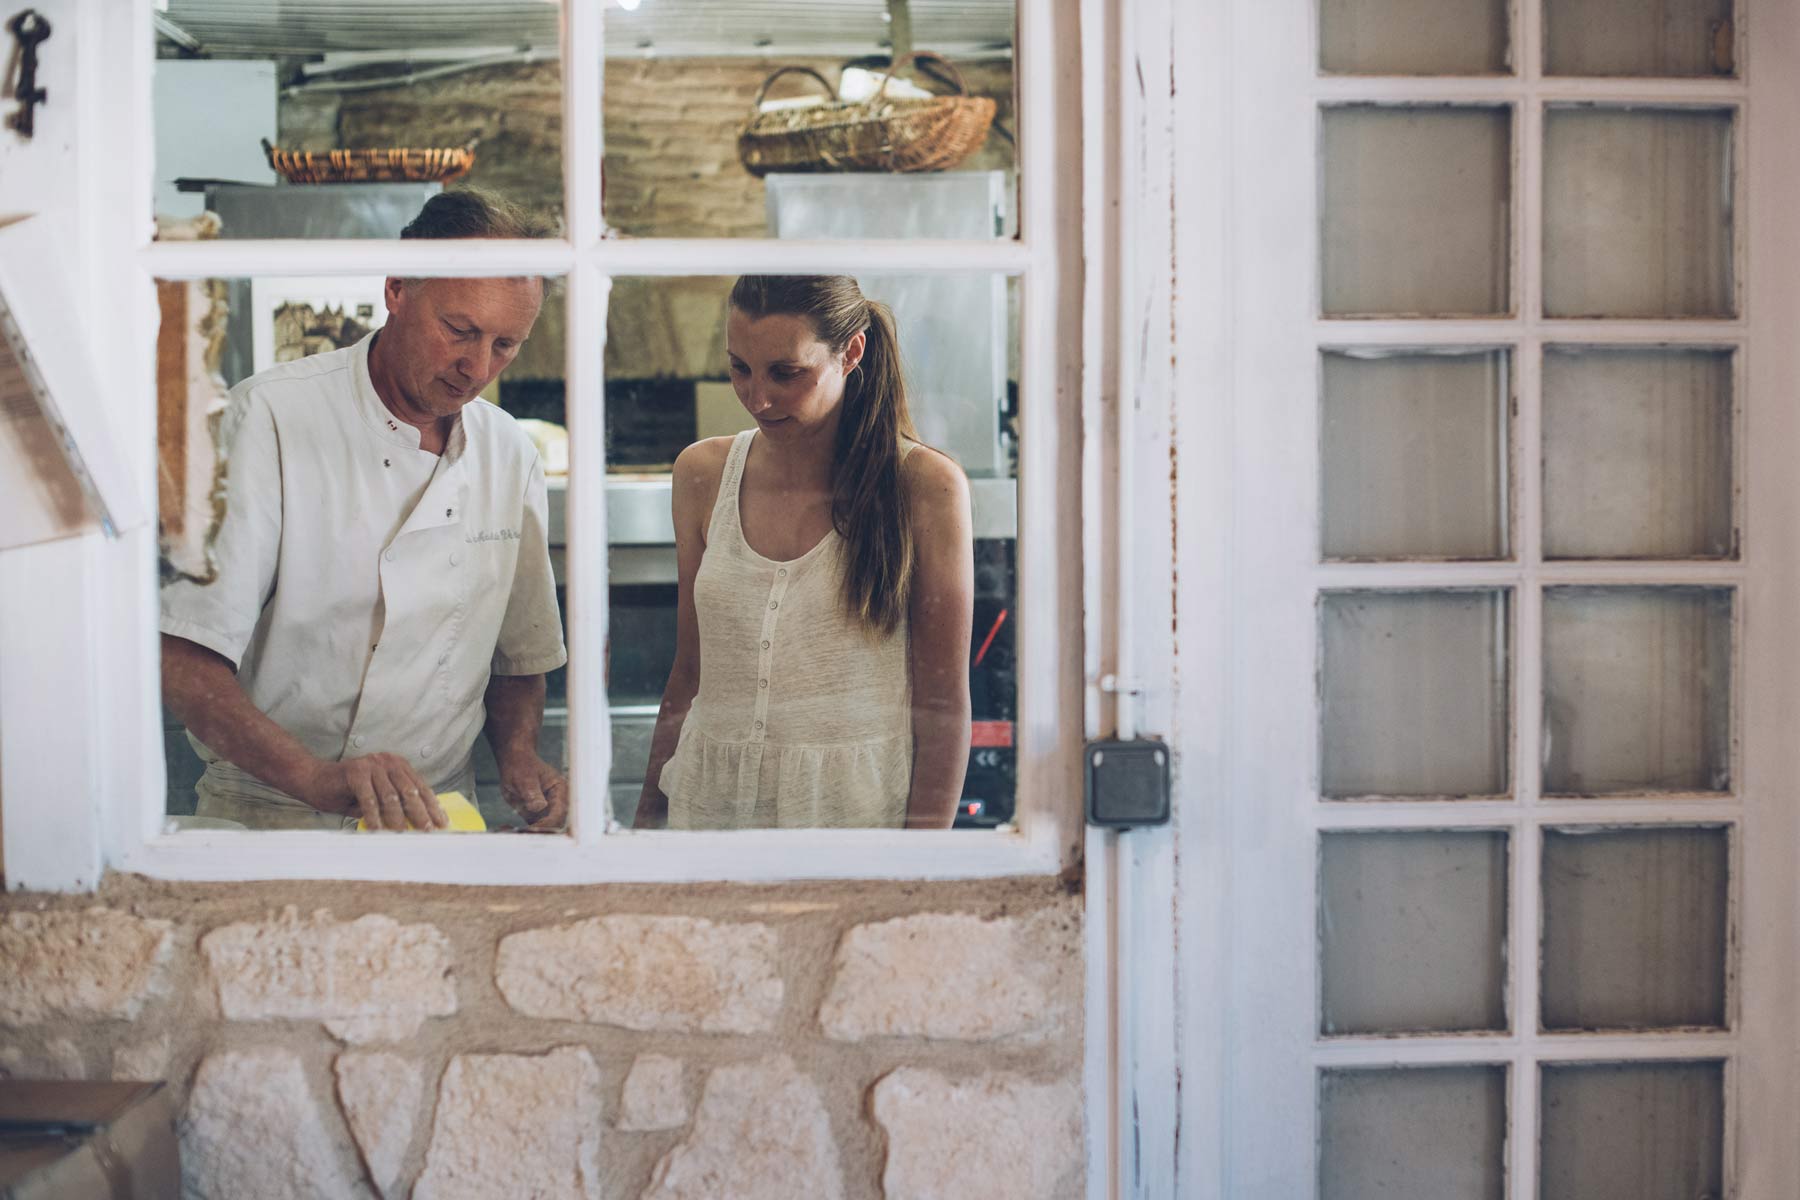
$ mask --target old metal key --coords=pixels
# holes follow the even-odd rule
[[[14,96],[21,106],[6,122],[26,138],[34,136],[34,107],[47,101],[47,90],[37,87],[37,45],[51,34],[51,23],[34,9],[27,9],[10,19],[7,26],[17,40],[20,53],[19,81]]]

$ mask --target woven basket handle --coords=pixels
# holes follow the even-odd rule
[[[914,64],[920,60],[929,60],[946,68],[955,81],[959,95],[968,95],[968,87],[959,69],[947,58],[934,52],[921,50],[910,53],[891,64],[888,70],[883,76],[881,83],[868,102],[872,104],[883,97],[888,83],[905,65]]]
[[[836,92],[832,85],[818,71],[802,66],[790,65],[781,67],[767,77],[758,90],[751,106],[751,112],[753,116],[758,113],[770,87],[778,79],[787,74],[803,74],[815,80],[824,88],[828,98],[836,99]]]

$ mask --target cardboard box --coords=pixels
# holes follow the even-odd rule
[[[0,1200],[177,1200],[181,1192],[174,1098],[164,1083],[32,1081],[0,1081]]]

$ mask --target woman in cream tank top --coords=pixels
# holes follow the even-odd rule
[[[950,459],[917,445],[906,410],[891,317],[845,277],[745,277],[733,290],[729,346],[734,386],[758,428],[691,446],[676,463],[674,506],[681,573],[677,656],[659,715],[637,824],[683,829],[838,827],[948,827],[958,801],[968,753],[968,647],[972,600],[972,548],[966,482]]]

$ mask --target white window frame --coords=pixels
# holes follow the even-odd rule
[[[569,329],[603,331],[610,277],[765,272],[990,271],[1023,277],[1021,358],[1026,394],[1018,487],[1022,522],[1018,672],[1020,821],[998,833],[873,831],[631,832],[607,828],[608,733],[600,656],[606,613],[606,560],[602,551],[569,554],[572,835],[558,838],[349,838],[327,833],[164,832],[165,770],[161,739],[154,530],[138,530],[114,542],[91,537],[0,557],[0,623],[7,654],[0,680],[0,765],[7,887],[89,891],[107,868],[171,880],[349,879],[477,884],[724,881],[751,882],[811,878],[966,878],[1054,874],[1079,858],[1083,842],[1078,747],[1097,719],[1098,672],[1081,673],[1103,572],[1083,571],[1082,521],[1100,499],[1081,457],[1102,381],[1085,362],[1081,312],[1103,283],[1083,259],[1103,232],[1082,225],[1080,196],[1058,183],[1083,169],[1082,127],[1105,112],[1103,92],[1059,85],[1099,68],[1081,59],[1078,12],[1053,0],[1019,0],[1017,32],[1021,238],[991,243],[608,238],[600,212],[602,0],[563,0],[566,239],[555,242],[152,242],[151,6],[122,0],[81,0],[80,144],[83,266],[110,419],[143,495],[155,506],[153,350],[158,319],[151,280],[257,275],[543,273],[569,276]],[[604,530],[603,433],[601,413],[602,336],[568,339],[571,459],[591,466],[570,479],[569,529]]]

